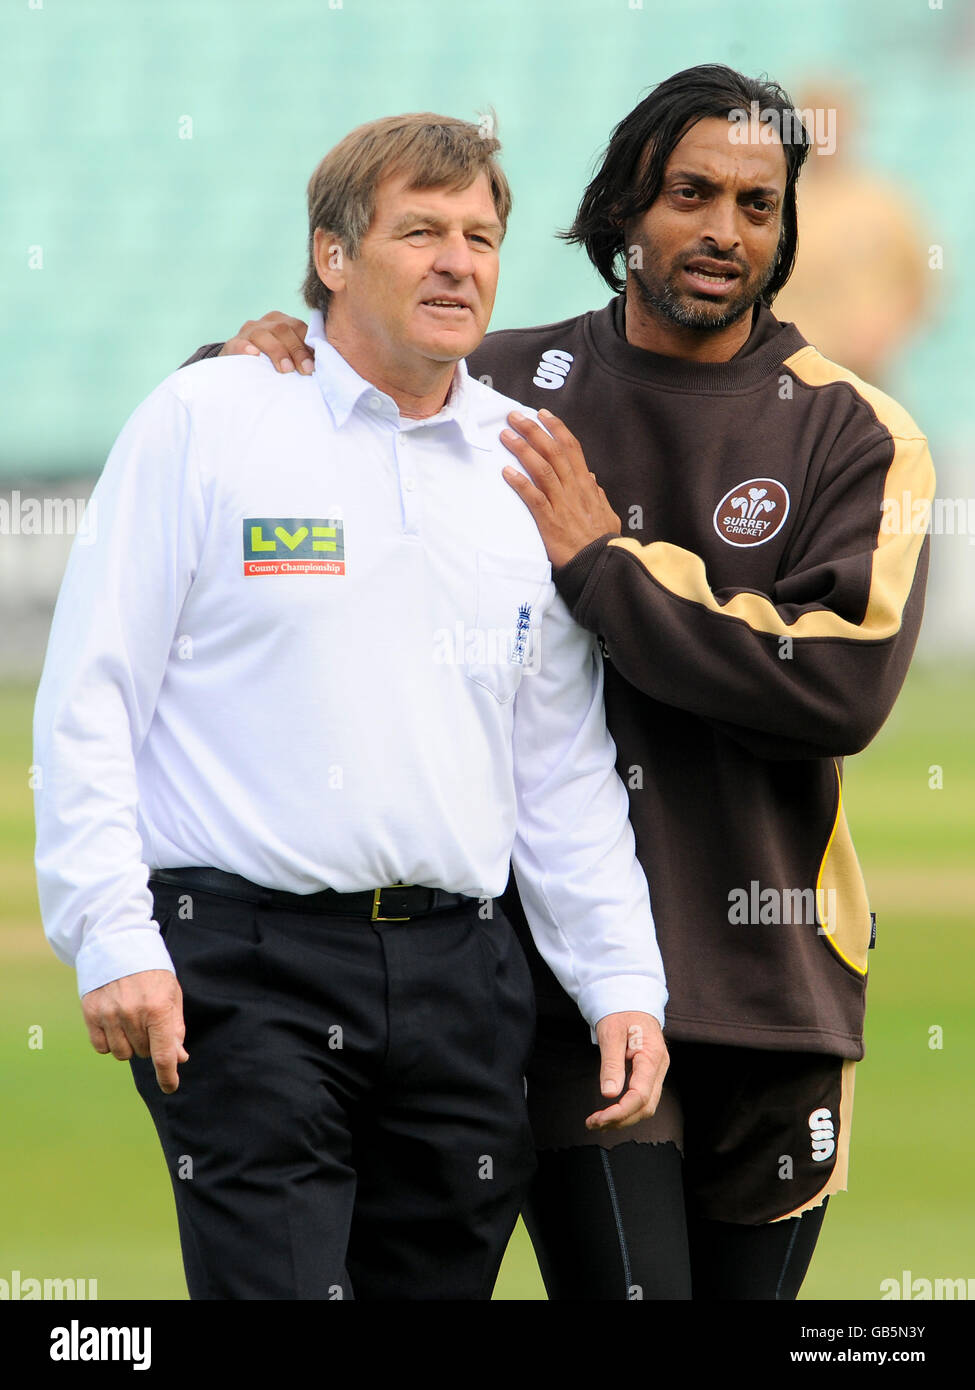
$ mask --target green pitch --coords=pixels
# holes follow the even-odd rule
[[[885,1278],[967,1278],[975,1274],[971,1261],[972,1200],[970,1171],[973,1136],[971,1078],[975,1069],[975,1035],[970,1002],[975,960],[971,905],[975,883],[975,747],[969,734],[975,677],[919,669],[912,675],[891,720],[871,748],[846,764],[847,813],[879,919],[878,948],[871,955],[866,1059],[857,1072],[850,1192],[834,1199],[802,1296],[813,1299],[877,1299]],[[4,1080],[4,1142],[0,1151],[0,1277],[97,1279],[98,1298],[176,1299],[185,1297],[171,1192],[154,1132],[126,1067],[91,1051],[78,1004],[73,973],[54,959],[40,929],[32,871],[32,806],[29,786],[31,691],[0,688],[0,1066]],[[529,1243],[520,1226],[506,1256],[496,1298],[541,1299],[544,1295]]]

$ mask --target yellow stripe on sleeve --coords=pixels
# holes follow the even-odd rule
[[[710,611],[742,620],[752,629],[766,634],[816,638],[829,637],[877,641],[893,636],[900,628],[903,609],[911,589],[934,493],[934,471],[927,442],[907,412],[892,399],[821,356],[814,347],[806,346],[783,363],[805,384],[816,388],[842,381],[849,382],[893,436],[894,454],[887,474],[876,546],[873,552],[869,595],[863,620],[855,624],[826,609],[808,611],[788,625],[768,598],[754,593],[740,593],[720,605],[708,585],[704,561],[692,552],[667,542],[640,543],[630,538],[614,538],[608,545],[630,551],[665,589]],[[906,498],[922,504],[922,519],[915,516],[913,506],[905,508]]]

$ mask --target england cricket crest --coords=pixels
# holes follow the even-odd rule
[[[517,623],[513,648],[509,660],[511,664],[524,666],[530,654],[531,629],[530,622],[532,609],[530,604],[525,603],[519,606]]]

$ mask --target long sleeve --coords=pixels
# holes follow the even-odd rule
[[[711,588],[703,559],[677,545],[605,537],[591,544],[555,574],[557,584],[579,622],[600,634],[615,668],[634,686],[654,698],[704,718],[760,756],[770,758],[840,756],[864,748],[884,722],[904,679],[919,630],[927,565],[926,510],[934,493],[934,475],[927,443],[905,413],[896,407],[898,432],[877,429],[857,453],[837,447],[794,532],[780,574],[769,592]]]
[[[203,527],[203,501],[192,465],[187,409],[164,384],[139,407],[120,434],[89,503],[90,535],[75,540],[56,608],[34,716],[34,760],[41,773],[35,799],[37,832],[36,863],[39,898],[46,933],[58,957],[77,968],[80,995],[138,970],[173,968],[154,921],[137,815],[136,755],[151,723]]]
[[[517,829],[511,858],[523,907],[538,950],[591,1026],[608,1013],[634,1009],[654,1015],[663,1025],[667,994],[644,873],[636,860],[626,792],[615,771],[615,747],[604,725],[602,665],[593,639],[573,622],[562,600],[556,597],[536,635],[542,646],[539,670],[524,674],[515,699],[514,760],[517,789]]]

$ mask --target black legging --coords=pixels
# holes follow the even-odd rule
[[[750,1226],[689,1217],[685,1213],[681,1155],[674,1144],[631,1143],[606,1150],[592,1146],[540,1151],[539,1168],[523,1213],[550,1300],[795,1300],[808,1267],[825,1214],[826,1202],[798,1217],[764,1225]]]

